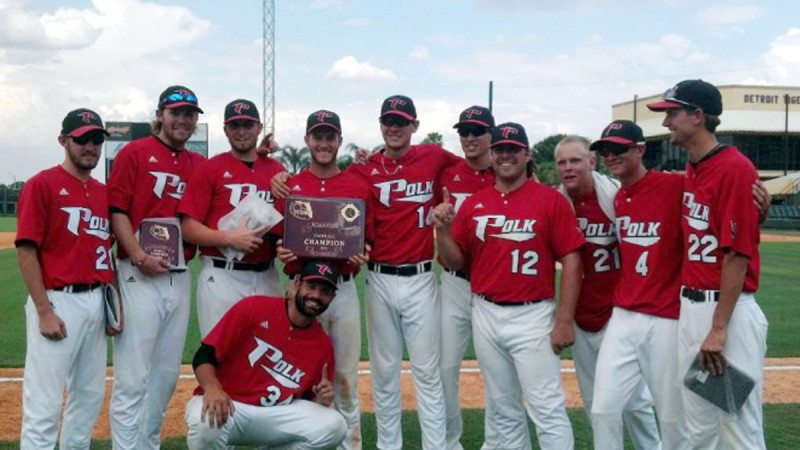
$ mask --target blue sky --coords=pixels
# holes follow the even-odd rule
[[[442,132],[448,149],[461,153],[452,126],[461,110],[473,104],[487,104],[489,79],[495,82],[494,112],[498,120],[522,122],[533,142],[555,133],[577,133],[595,139],[611,116],[611,104],[663,91],[683,79],[700,77],[717,84],[747,83],[785,85],[800,85],[800,15],[795,1],[587,0],[404,1],[392,2],[335,0],[276,0],[276,133],[280,144],[301,145],[306,115],[319,108],[331,109],[342,115],[345,141],[371,147],[381,142],[376,119],[382,99],[399,92],[415,99],[421,123],[418,141],[431,131]],[[56,140],[63,114],[76,107],[94,108],[107,120],[147,121],[152,117],[159,92],[169,84],[185,84],[197,92],[209,126],[211,155],[228,150],[221,126],[224,104],[241,96],[261,104],[261,1],[95,0],[68,1],[0,0],[0,178],[0,182],[23,179],[64,159]]]

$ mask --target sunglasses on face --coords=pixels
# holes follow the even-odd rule
[[[250,120],[234,120],[227,123],[226,125],[229,129],[234,130],[241,129],[245,129],[249,130],[255,128],[257,124],[257,122]]]
[[[185,95],[181,93],[176,92],[169,95],[166,99],[169,102],[174,102],[187,101],[191,103],[197,103],[198,100],[195,95],[191,94]]]
[[[402,128],[407,126],[411,123],[408,119],[395,115],[388,115],[379,119],[381,124],[387,127],[397,126]]]
[[[91,142],[96,145],[100,145],[104,143],[105,139],[105,135],[101,133],[99,134],[92,134],[88,133],[78,137],[71,137],[73,142],[79,145],[85,145]]]
[[[497,153],[503,153],[514,154],[514,155],[518,154],[524,150],[524,148],[519,146],[513,145],[501,145],[492,147],[492,152]]]
[[[457,131],[460,137],[466,137],[471,135],[475,137],[479,137],[482,136],[488,132],[488,128],[484,127],[458,127]]]
[[[601,147],[596,150],[598,154],[602,157],[606,157],[610,154],[613,154],[617,156],[627,153],[630,149],[635,147],[616,144],[608,144],[602,147]]]

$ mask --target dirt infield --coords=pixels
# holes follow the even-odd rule
[[[764,400],[768,403],[800,403],[800,358],[787,358],[773,359],[766,360],[767,367]],[[19,436],[21,417],[21,381],[6,379],[22,377],[22,369],[0,369],[0,375],[4,380],[0,384],[0,440],[17,440]],[[183,416],[184,408],[196,384],[194,378],[190,377],[181,379],[169,407],[163,431],[163,437],[183,436],[187,433]],[[461,384],[461,405],[465,408],[483,408],[483,385],[481,376],[474,361],[467,361],[462,367]],[[567,396],[567,407],[582,407],[577,384],[571,361],[563,361],[562,366],[562,379]],[[107,439],[109,435],[109,424],[107,410],[111,384],[110,380],[106,386],[106,403],[94,431],[94,439]],[[407,364],[405,364],[402,379],[403,386],[402,391],[403,408],[407,410],[414,409],[414,392]],[[369,375],[365,374],[360,377],[359,394],[363,411],[372,412],[374,408],[370,392],[371,387]],[[183,366],[182,374],[191,376],[191,366]],[[362,363],[362,370],[368,370],[368,363]]]
[[[15,232],[0,232],[0,250],[5,249],[12,248],[16,234]]]

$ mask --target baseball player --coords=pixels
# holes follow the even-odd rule
[[[76,109],[65,115],[58,141],[65,151],[65,159],[61,164],[40,172],[26,182],[21,192],[18,205],[16,246],[19,267],[29,294],[25,307],[26,321],[26,359],[23,380],[23,413],[20,449],[54,449],[60,423],[59,448],[89,449],[91,441],[91,433],[103,401],[106,351],[103,286],[112,282],[114,275],[110,251],[112,244],[109,225],[107,192],[105,186],[90,175],[100,158],[106,131],[99,115],[88,109]],[[66,407],[60,422],[65,387],[67,392]]]
[[[159,448],[161,425],[178,377],[188,322],[190,302],[190,274],[186,271],[171,270],[168,261],[146,254],[139,244],[135,233],[144,218],[175,218],[187,181],[196,167],[204,160],[202,156],[185,148],[185,144],[194,131],[201,110],[194,92],[182,86],[169,86],[160,96],[153,128],[154,135],[133,141],[125,146],[116,157],[109,181],[109,199],[112,229],[118,241],[117,264],[121,298],[126,316],[126,332],[114,338],[114,384],[110,408],[112,440],[115,449]],[[195,247],[184,242],[184,257],[187,262],[194,256]]]
[[[340,445],[340,449],[361,449],[360,410],[358,395],[358,366],[361,349],[360,305],[354,280],[360,269],[360,265],[366,263],[368,257],[364,254],[357,256],[349,263],[339,265],[340,275],[337,282],[336,302],[319,317],[319,321],[332,340],[336,364],[336,375],[333,383],[335,408],[344,416],[348,426],[347,435]],[[337,153],[342,142],[340,117],[332,111],[321,110],[308,115],[305,142],[311,154],[311,166],[287,180],[291,195],[310,197],[334,197],[359,198],[368,202],[371,188],[359,177],[348,171],[341,171],[337,164]],[[278,246],[278,256],[285,263],[284,272],[291,277],[297,276],[301,269],[301,261],[288,249]],[[366,224],[366,241],[371,241],[370,235],[372,226],[368,209]],[[278,210],[285,211],[285,201],[278,199]],[[275,229],[283,228],[280,223]]]
[[[269,182],[275,174],[284,170],[282,164],[271,158],[259,157],[256,148],[262,127],[257,106],[249,100],[237,99],[226,105],[224,116],[224,131],[231,146],[231,151],[213,157],[199,165],[190,179],[178,209],[182,219],[182,228],[185,240],[200,245],[202,265],[198,279],[197,305],[201,336],[206,336],[228,309],[241,298],[256,295],[280,296],[282,291],[274,264],[274,243],[261,237],[266,230],[260,227],[250,230],[245,223],[233,230],[223,231],[218,229],[219,220],[234,209],[246,196],[254,194],[268,203],[274,203],[269,188]],[[218,247],[227,246],[247,253],[241,261],[227,261]]]
[[[619,240],[620,271],[614,293],[612,313],[605,330],[597,359],[593,400],[591,413],[595,448],[623,449],[622,412],[633,396],[639,394],[643,378],[652,394],[658,416],[664,449],[684,449],[690,447],[680,395],[679,378],[676,368],[678,301],[680,266],[672,257],[674,249],[681,247],[680,214],[680,199],[683,187],[683,175],[648,170],[643,166],[644,139],[641,129],[633,122],[618,119],[605,128],[600,139],[590,146],[602,156],[607,167],[622,182],[614,201],[616,235]]]
[[[459,379],[461,363],[472,332],[469,274],[465,271],[455,271],[448,269],[439,258],[445,269],[440,278],[442,348],[440,358],[446,413],[446,437],[448,449],[461,449],[460,439],[463,427],[459,399]],[[439,176],[437,186],[446,187],[449,193],[449,201],[457,212],[463,202],[473,193],[485,187],[494,185],[495,179],[491,164],[490,146],[491,140],[489,131],[495,124],[491,111],[484,107],[475,105],[465,109],[459,116],[459,120],[454,126],[458,132],[465,160],[444,169]],[[441,189],[436,188],[435,203],[442,203]],[[525,420],[525,412],[521,405],[517,412],[521,420]],[[485,430],[485,434],[491,434],[494,430]],[[484,414],[492,414],[488,409]]]
[[[204,339],[192,362],[199,385],[186,407],[187,443],[191,450],[225,449],[235,445],[250,445],[277,448],[327,449],[337,445],[344,439],[347,428],[344,418],[335,410],[328,408],[333,398],[333,389],[329,380],[335,371],[332,343],[315,318],[326,310],[336,294],[339,275],[333,266],[317,261],[307,263],[285,298],[258,296],[244,298],[231,308]]]
[[[620,185],[617,181],[596,171],[596,157],[590,150],[590,141],[580,136],[567,136],[558,143],[555,150],[556,167],[561,183],[559,189],[571,203],[578,219],[579,226],[587,242],[581,249],[583,280],[575,315],[575,341],[573,349],[573,357],[581,395],[587,415],[591,418],[595,371],[599,351],[606,325],[611,315],[613,294],[620,272],[619,246],[614,229],[615,212],[613,202]],[[660,449],[661,445],[653,409],[652,397],[643,380],[633,394],[623,413],[623,417],[635,449]]]
[[[683,190],[682,221],[684,255],[681,275],[680,316],[678,327],[678,374],[683,377],[696,357],[702,367],[713,376],[722,375],[729,363],[753,378],[756,384],[738,414],[727,414],[684,387],[681,391],[690,435],[694,448],[734,448],[765,449],[762,410],[764,360],[766,349],[767,321],[754,298],[759,276],[759,210],[750,203],[752,185],[759,178],[751,161],[735,147],[719,144],[714,134],[723,110],[720,92],[714,85],[701,80],[685,80],[666,92],[662,101],[646,105],[652,110],[667,113],[662,124],[670,130],[671,143],[684,149],[689,156]]]
[[[581,284],[580,249],[584,242],[574,214],[566,201],[556,190],[529,179],[526,174],[527,164],[531,156],[525,131],[521,125],[509,122],[497,126],[491,131],[492,160],[496,181],[494,186],[480,190],[465,200],[456,214],[446,191],[445,201],[434,210],[438,250],[448,267],[455,270],[469,269],[472,293],[472,320],[476,353],[484,376],[487,403],[494,413],[486,416],[486,427],[498,431],[492,436],[487,435],[483,449],[530,449],[526,421],[506,412],[515,410],[521,399],[536,427],[540,446],[545,449],[572,449],[574,444],[572,430],[565,408],[565,395],[561,385],[558,353],[573,341],[574,310]],[[563,266],[558,306],[554,300],[555,261]]]

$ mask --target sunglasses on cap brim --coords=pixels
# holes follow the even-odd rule
[[[70,136],[71,140],[75,143],[79,145],[85,145],[91,142],[96,145],[100,145],[104,143],[105,139],[105,135],[102,133],[86,133],[78,137],[74,137]]]
[[[172,103],[185,101],[192,103],[196,103],[199,101],[195,95],[191,94],[185,95],[177,92],[173,93],[166,97],[166,102]]]
[[[667,90],[662,96],[663,100],[671,102],[680,105],[684,108],[690,110],[696,110],[701,109],[700,107],[691,103],[681,100],[680,100],[675,97],[677,93],[677,89],[678,88],[674,87]]]
[[[411,121],[405,118],[395,114],[390,114],[384,116],[380,118],[380,123],[385,126],[389,127],[393,126],[404,127],[410,125]]]
[[[484,135],[490,130],[486,127],[474,126],[462,126],[457,128],[457,133],[462,137],[466,137],[471,135],[475,137],[479,137]]]

